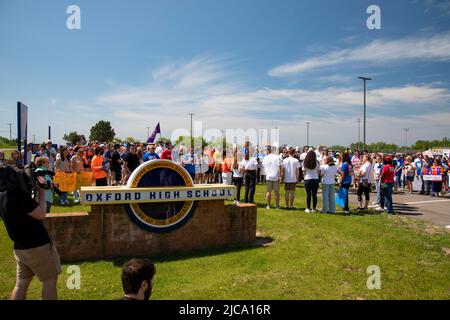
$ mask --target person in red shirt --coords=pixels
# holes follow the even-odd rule
[[[166,147],[162,152],[160,158],[163,159],[172,160],[172,153],[173,145],[169,143]]]
[[[384,194],[385,204],[388,214],[394,214],[393,206],[392,193],[394,182],[395,167],[394,167],[391,156],[385,156],[384,163],[380,178],[382,186],[382,190]]]

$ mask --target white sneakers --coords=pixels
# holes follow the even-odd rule
[[[268,205],[266,205],[266,209],[270,209],[270,206]]]
[[[307,208],[308,209],[305,209],[306,214],[307,213],[310,213],[311,211],[311,210]]]

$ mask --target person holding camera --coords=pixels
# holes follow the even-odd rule
[[[25,173],[11,166],[7,166],[2,169],[0,184],[0,215],[4,222],[8,235],[14,243],[14,255],[17,265],[17,272],[16,283],[11,295],[12,300],[22,300],[26,298],[29,285],[35,274],[42,283],[42,299],[47,300],[57,299],[57,279],[61,271],[60,258],[56,249],[53,245],[47,231],[42,223],[46,215],[46,204],[45,189],[37,188],[39,203],[32,199],[31,191],[27,188],[30,184],[29,179]],[[45,177],[37,176],[38,185],[46,185]]]

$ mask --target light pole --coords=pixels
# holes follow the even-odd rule
[[[407,154],[408,146],[408,141],[407,143],[408,139],[407,141],[408,137],[408,133],[410,129],[411,128],[403,128],[403,129],[405,132],[405,155]]]
[[[193,131],[192,133],[193,122],[192,117],[196,114],[190,113],[187,114],[190,116],[190,136],[191,146],[193,146],[194,145],[193,140]]]
[[[8,123],[10,131],[10,140],[12,140],[12,128],[11,130],[12,126],[12,123]]]
[[[146,127],[147,131],[147,140],[150,136],[149,131],[150,127]]]
[[[310,122],[306,122],[307,126],[307,147],[309,147],[309,128]]]
[[[367,148],[366,147],[366,81],[371,80],[373,80],[370,78],[361,76],[357,78],[363,80],[364,86],[364,110],[363,127],[363,149]]]
[[[359,116],[357,120],[358,124],[358,143],[362,142],[361,141],[361,137],[360,135],[361,131],[360,133],[361,129],[360,131],[361,127],[361,119]]]

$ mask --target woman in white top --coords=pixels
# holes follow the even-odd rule
[[[335,213],[335,192],[334,194],[335,179],[338,169],[338,168],[335,164],[334,160],[332,156],[325,156],[323,160],[323,164],[320,168],[320,172],[322,179],[322,188],[323,206],[322,213]]]
[[[304,161],[303,165],[304,179],[304,183],[307,194],[307,207],[304,211],[308,213],[311,212],[316,212],[317,202],[317,193],[319,186],[319,174],[320,166],[318,160],[317,162],[317,157],[316,153],[311,149],[307,154]],[[311,211],[311,197],[313,202],[313,207]]]
[[[244,199],[245,203],[254,203],[254,196],[256,189],[256,179],[257,165],[257,161],[255,157],[249,157],[249,147],[244,148],[245,156],[241,163],[241,166],[244,170],[245,194]]]
[[[374,177],[373,174],[373,169],[372,158],[368,153],[363,156],[363,164],[360,168],[359,172],[357,174],[360,181],[357,191],[359,205],[358,210],[367,210],[370,198],[371,185],[372,185]],[[366,206],[362,207],[362,196],[363,192],[365,196],[365,205]]]

